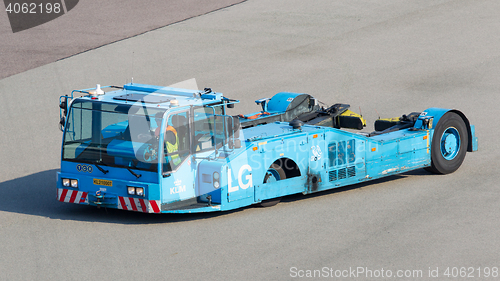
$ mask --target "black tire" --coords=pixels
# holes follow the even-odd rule
[[[280,166],[276,164],[272,164],[266,173],[266,175],[264,179],[264,183],[267,183],[270,178],[271,178],[272,174],[271,175],[271,170],[274,170],[279,175],[279,179],[276,180],[281,180],[286,179],[286,175],[284,170]],[[259,202],[259,206],[264,207],[269,207],[273,206],[277,204],[281,201],[281,197],[277,198],[276,198],[265,200],[263,200],[260,204]]]
[[[431,166],[424,169],[437,174],[447,174],[452,173],[460,167],[465,157],[468,143],[468,133],[465,122],[463,120],[459,115],[453,112],[448,112],[442,116],[435,128],[431,146]],[[453,140],[455,147],[454,149],[446,149],[445,140],[447,135],[453,135],[451,139]],[[458,134],[459,139],[455,138]]]

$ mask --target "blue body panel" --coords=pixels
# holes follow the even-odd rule
[[[472,140],[471,138],[472,143],[472,152],[477,151],[478,149],[478,139],[475,134],[475,126],[473,125],[470,126],[471,130],[471,131]]]
[[[127,171],[128,175],[124,173],[123,168],[119,168],[103,166],[108,172],[105,174],[93,165],[82,163],[78,163],[63,161],[61,164],[61,170],[57,176],[57,185],[62,187],[61,178],[68,178],[78,180],[80,186],[85,186],[84,191],[90,194],[94,194],[99,191],[106,194],[110,198],[115,199],[106,201],[105,207],[116,207],[118,203],[118,196],[124,197],[128,197],[127,192],[127,186],[143,187],[145,191],[145,196],[136,196],[136,198],[143,198],[149,200],[160,200],[160,192],[157,173],[135,170],[141,177],[137,178]],[[97,184],[93,180],[105,180],[113,182],[111,186],[107,185]],[[72,190],[82,190],[82,188],[78,189],[70,188],[65,188]],[[88,200],[90,205],[97,205]]]
[[[228,185],[227,199],[226,203],[231,210],[234,206],[239,207],[264,200],[296,193],[309,193],[354,184],[359,182],[382,177],[430,165],[429,142],[423,138],[428,136],[428,131],[409,131],[389,133],[382,138],[374,139],[336,129],[310,126],[304,126],[302,130],[292,130],[287,123],[274,123],[255,128],[256,131],[269,130],[276,132],[283,131],[293,131],[285,136],[276,136],[257,138],[253,137],[253,141],[248,141],[249,147],[257,147],[257,150],[247,149],[242,153],[237,154],[229,161],[221,159],[215,160],[222,163],[220,171],[223,175],[226,170],[232,172],[221,177],[230,179],[232,184]],[[271,183],[263,183],[266,171],[276,159],[287,158],[296,163],[301,172],[300,176]],[[310,181],[312,177],[316,177],[317,184]],[[253,184],[248,187],[244,186],[251,180]]]

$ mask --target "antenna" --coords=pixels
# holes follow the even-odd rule
[[[134,69],[135,63],[134,65],[135,57],[135,53],[133,50],[132,55],[132,68],[131,66],[132,74],[131,72],[132,79],[131,84],[133,84]]]
[[[375,110],[378,116],[378,119],[382,118],[380,116],[380,115],[376,109]]]

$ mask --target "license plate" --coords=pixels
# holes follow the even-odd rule
[[[110,180],[94,179],[93,180],[94,185],[99,185],[111,187],[112,185],[112,181]]]

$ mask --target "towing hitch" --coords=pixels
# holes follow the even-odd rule
[[[109,206],[117,206],[117,197],[118,196],[105,194],[106,193],[97,190],[95,194],[88,193],[88,198],[90,203],[95,205],[99,208],[102,206],[106,207]]]

